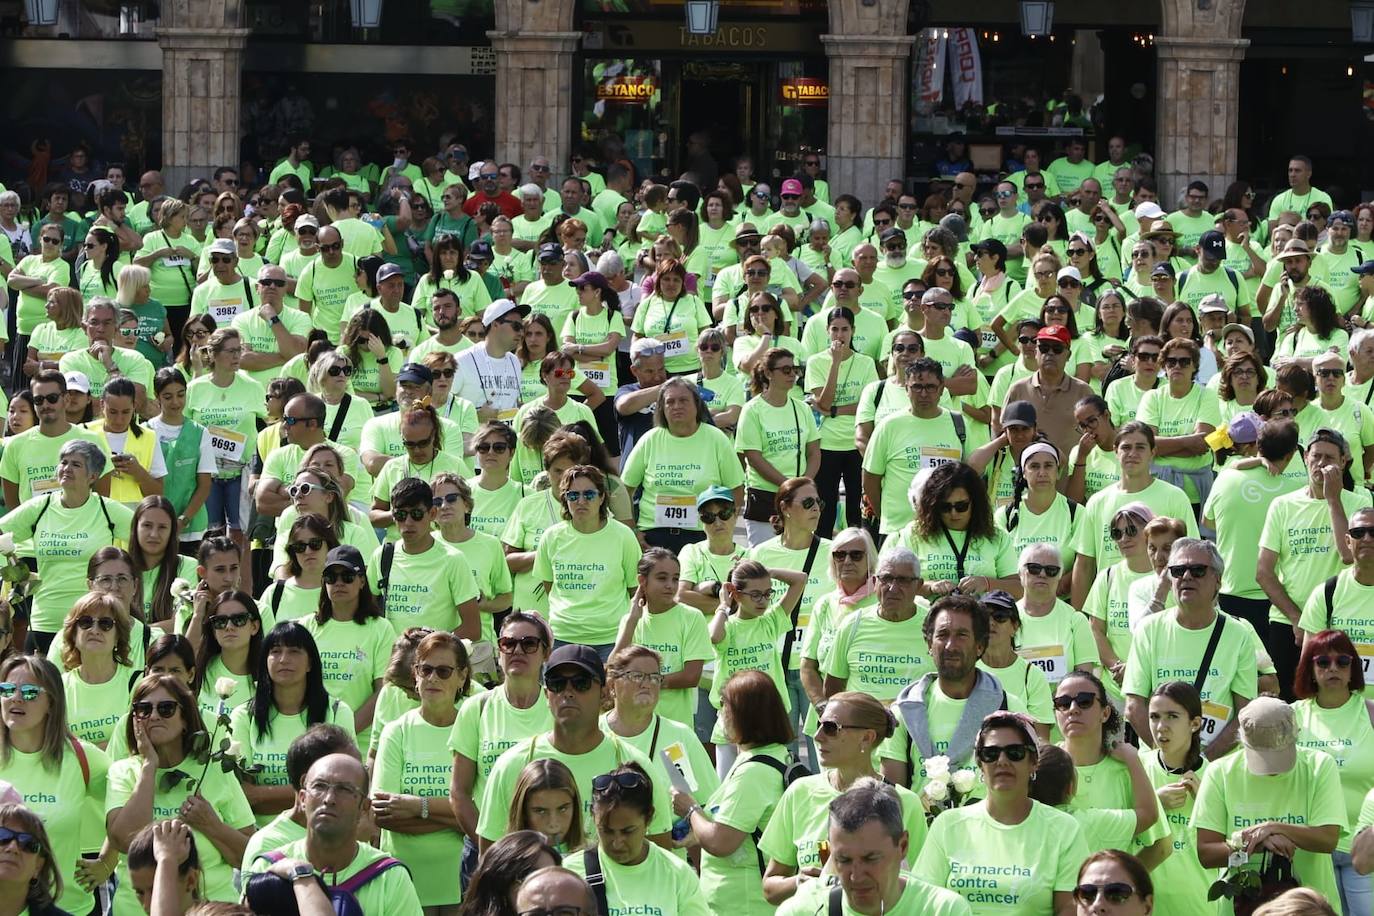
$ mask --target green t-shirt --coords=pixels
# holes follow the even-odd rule
[[[1374,655],[1374,617],[1369,610],[1374,607],[1374,586],[1361,585],[1354,577],[1355,570],[1349,566],[1336,574],[1336,586],[1331,598],[1331,613],[1328,619],[1326,595],[1327,589],[1325,580],[1306,595],[1298,625],[1309,635],[1328,629],[1338,629],[1346,632],[1356,647],[1366,672]]]
[[[84,329],[80,325],[73,327],[59,330],[53,321],[47,320],[34,327],[27,345],[36,351],[40,361],[58,362],[65,353],[83,349],[88,345],[88,339]]]
[[[532,314],[545,314],[556,332],[562,328],[568,316],[579,307],[577,290],[564,280],[550,286],[540,278],[530,283],[520,296],[520,304],[530,306]]]
[[[1061,494],[1057,494],[1050,506],[1045,512],[1036,515],[1023,497],[1015,515],[1015,528],[1011,527],[1012,513],[1010,504],[999,506],[994,513],[995,522],[1000,530],[1007,531],[1012,540],[1013,548],[1018,557],[1026,546],[1036,543],[1050,543],[1061,550],[1065,570],[1072,566],[1072,551],[1066,546],[1073,543],[1078,513],[1082,507],[1072,503]]]
[[[400,429],[401,415],[398,411],[372,417],[362,404],[356,404],[360,415],[366,417],[360,436],[359,452],[375,452],[389,459],[403,459],[407,454]],[[440,415],[439,422],[442,444],[441,453],[466,465],[469,460],[465,454],[464,435],[475,433],[478,427],[475,412],[467,401],[459,398],[460,406],[455,420]],[[462,472],[464,477],[471,476],[471,469],[466,469]],[[383,499],[389,499],[389,487]]]
[[[968,699],[951,699],[943,691],[937,679],[931,682],[925,704],[929,735],[935,754],[947,756],[951,739],[964,713]],[[899,714],[893,735],[878,747],[878,756],[910,767],[914,760],[920,765],[911,770],[911,789],[920,792],[928,778],[924,761],[919,757],[920,751],[912,743],[903,720]],[[1028,713],[1025,702],[1010,688],[1006,693],[1008,711]],[[972,798],[985,798],[986,788],[980,778],[969,793]],[[974,768],[970,746],[969,757],[962,761],[951,761],[951,768]]]
[[[397,634],[385,618],[373,617],[360,624],[352,620],[344,621],[331,619],[322,624],[316,621],[314,613],[296,619],[314,637],[321,660],[323,680],[329,693],[355,711],[361,708],[375,692],[374,684],[383,678],[390,660],[391,650]]]
[[[712,325],[711,316],[706,306],[698,296],[685,292],[675,301],[668,302],[655,293],[648,296],[637,306],[632,323],[632,330],[637,334],[656,339],[665,346],[665,364],[668,372],[677,374],[700,369],[700,361],[695,349],[697,339],[701,331]]]
[[[1174,398],[1165,384],[1143,394],[1134,418],[1153,428],[1160,437],[1176,437],[1193,435],[1198,424],[1206,424],[1215,429],[1221,424],[1218,396],[1203,385],[1193,384],[1183,398]],[[1158,464],[1189,470],[1211,467],[1213,460],[1212,455],[1209,453],[1193,457],[1168,457],[1155,459]]]
[[[243,345],[248,350],[259,353],[279,353],[279,345],[272,331],[273,325],[261,316],[258,310],[247,312],[242,312],[231,319],[231,326],[239,331]],[[289,333],[305,338],[311,330],[310,318],[299,310],[289,308],[282,310],[279,319]],[[265,388],[272,379],[279,376],[281,365],[259,370],[244,370],[247,374]]]
[[[1084,499],[1089,500],[1099,492],[1118,482],[1121,478],[1120,463],[1114,451],[1106,450],[1094,445],[1082,461],[1085,465],[1084,472]],[[1074,466],[1080,462],[1081,454],[1079,445],[1075,444],[1070,450],[1063,472],[1065,478],[1072,475]]]
[[[667,675],[679,672],[691,661],[710,661],[715,657],[708,633],[705,616],[699,610],[680,604],[676,604],[663,612],[651,613],[646,609],[635,628],[633,638],[635,644],[653,649],[661,655],[661,673]],[[662,716],[690,726],[695,718],[697,688],[662,689],[656,711]]]
[[[249,311],[257,306],[256,294],[250,281],[237,275],[228,283],[222,283],[212,274],[193,291],[191,303],[191,314],[209,314],[220,328],[229,326],[234,318]]]
[[[855,314],[855,324],[851,344],[853,351],[875,361],[881,358],[884,343],[889,331],[884,316],[863,305],[862,300]],[[807,320],[799,336],[805,351],[814,358],[827,353],[828,345],[827,315],[834,302],[831,297],[825,305]],[[808,372],[807,391],[817,387],[810,382]],[[822,373],[817,384],[823,384],[826,376]],[[846,377],[843,371],[837,381]],[[829,358],[827,354],[826,371],[829,367]]]
[[[563,405],[555,410],[547,407],[547,390],[542,388],[540,393],[531,398],[522,398],[523,402],[511,424],[519,436],[531,411],[542,406],[553,411],[562,427],[581,421],[588,423],[595,432],[598,428],[595,414],[584,403],[568,398]],[[522,481],[529,484],[543,471],[542,455],[520,442],[517,446],[512,472],[517,473]]]
[[[645,861],[633,866],[620,865],[603,850],[599,856],[609,914],[654,913],[663,916],[709,916],[713,912],[707,908],[697,874],[687,862],[653,843],[647,842]],[[565,867],[584,877],[587,871],[585,856],[578,851],[565,857]]]
[[[885,909],[889,916],[970,916],[971,910],[964,898],[946,889],[932,885],[908,873],[903,875],[903,889],[898,900]],[[826,916],[830,911],[830,895],[838,880],[832,877],[827,880],[808,881],[790,898],[782,903],[776,911],[777,916]],[[842,897],[840,916],[863,916],[853,908],[846,897]]]
[[[665,427],[655,427],[637,441],[625,464],[622,480],[628,488],[642,487],[639,503],[638,527],[643,530],[654,528],[681,528],[696,531],[701,529],[695,496],[713,484],[732,489],[743,484],[744,474],[729,438],[717,428],[708,424],[700,424],[694,433],[686,437],[675,436]]]
[[[236,776],[217,767],[206,768],[204,778],[193,789],[208,802],[223,823],[236,830],[253,827],[256,820]],[[193,792],[188,783],[199,778],[202,768],[193,760],[187,760],[175,768],[158,768],[152,804],[152,822],[179,818],[181,807]],[[239,863],[227,863],[212,842],[202,832],[192,829],[203,875],[202,889],[206,898],[217,901],[238,902],[240,893],[234,888],[232,868]],[[142,771],[142,757],[130,757],[111,762],[108,777],[108,789],[104,805],[106,815],[125,806],[132,797]],[[178,770],[189,776],[168,789],[161,777],[172,770]]]
[[[552,727],[552,716],[547,702],[541,694],[528,709],[520,709],[511,705],[504,686],[465,699],[459,709],[458,717],[448,737],[448,750],[453,754],[460,754],[474,763],[476,772],[472,795],[473,800],[480,805],[484,796],[487,777],[500,756],[520,741],[544,733]],[[504,833],[507,808],[500,812],[499,833]]]
[[[1030,815],[1018,825],[1006,825],[989,816],[985,803],[948,810],[935,819],[912,872],[922,879],[960,894],[968,903],[974,916],[995,916],[1043,914],[1053,912],[1053,893],[1070,891],[1076,886],[1079,867],[1089,853],[1078,822],[1070,815],[1033,801]]]
[[[857,405],[863,388],[879,378],[873,358],[857,352],[843,363],[836,377],[834,399],[834,407]],[[821,449],[834,451],[851,451],[854,447],[855,415],[838,415],[831,417],[823,417],[821,421]],[[809,392],[817,393],[826,387],[833,359],[827,351],[812,356],[807,363],[805,387]]]
[[[701,857],[701,887],[711,913],[739,914],[743,916],[770,916],[775,908],[764,900],[758,867],[758,853],[752,835],[755,830],[765,831],[785,788],[782,775],[769,765],[748,762],[757,756],[768,756],[780,762],[787,760],[787,751],[782,745],[765,745],[742,752],[718,788],[704,804],[714,822],[736,829],[746,836],[736,851],[729,856],[719,857],[703,850]]]
[[[1075,793],[1068,806],[1070,812],[1089,811],[1124,811],[1128,816],[1124,841],[1108,846],[1089,847],[1095,852],[1105,848],[1145,848],[1169,835],[1170,831],[1163,805],[1157,802],[1157,822],[1138,835],[1134,830],[1136,820],[1130,772],[1124,763],[1114,758],[1104,757],[1098,764],[1076,766],[1077,785]],[[1092,837],[1093,831],[1085,830],[1085,838]],[[1135,847],[1128,846],[1133,836]]]
[[[305,266],[297,280],[296,299],[312,303],[310,314],[313,326],[322,330],[333,340],[337,342],[343,308],[348,297],[358,290],[356,279],[356,259],[345,253],[342,261],[336,268],[327,266],[321,257],[314,258]]]
[[[786,788],[758,844],[765,858],[795,870],[823,867],[821,847],[828,844],[829,828],[828,806],[840,793],[832,784],[828,773],[802,777]],[[894,786],[902,804],[903,822],[908,835],[908,864],[916,859],[928,831],[923,804],[918,796],[903,786]]]
[[[239,371],[227,387],[218,387],[209,374],[192,380],[187,388],[186,416],[207,428],[220,477],[237,476],[250,459],[257,434],[256,419],[266,419],[265,388],[245,372]]]
[[[979,660],[978,667],[996,677],[1010,696],[1014,696],[1023,704],[1034,721],[1052,727],[1055,723],[1052,701],[1052,691],[1041,668],[1030,663],[1022,655],[1015,655],[1011,664],[1003,668],[995,668],[987,664],[985,658]]]
[[[367,568],[369,584],[374,593],[382,596],[388,619],[398,636],[411,626],[427,626],[435,629],[454,630],[460,625],[458,606],[478,598],[477,582],[468,563],[460,551],[437,539],[420,554],[410,554],[399,542],[392,548],[394,555],[385,590],[381,586],[381,565],[383,552],[391,545],[378,546],[369,559]]]
[[[113,736],[115,728],[123,719],[129,708],[129,697],[139,669],[123,665],[116,665],[115,672],[109,680],[101,683],[90,683],[83,676],[80,668],[63,671],[62,680],[67,706],[67,718],[70,731],[79,738],[105,748]],[[59,635],[52,645],[59,645],[63,638]],[[56,665],[61,670],[60,660]]]
[[[638,735],[619,738],[652,760],[656,768],[650,772],[651,779],[668,783],[671,779],[662,756],[665,752],[675,768],[687,782],[695,798],[706,798],[718,788],[720,782],[715,767],[692,726],[666,717],[660,713],[653,716],[649,724]],[[609,734],[608,713],[601,716],[602,730]],[[685,859],[685,850],[678,851]]]
[[[185,258],[175,254],[155,260],[150,266],[151,277],[150,281],[151,297],[169,307],[189,305],[196,284],[196,267],[203,244],[188,231],[183,230],[179,236],[173,238],[164,230],[156,230],[148,233],[144,238],[144,244],[135,257],[145,257],[165,248],[184,248],[195,254],[195,260]]]
[[[1249,774],[1244,754],[1232,754],[1212,763],[1203,774],[1197,793],[1190,825],[1196,830],[1207,829],[1228,837],[1236,830],[1269,821],[1306,826],[1338,825],[1344,832],[1347,823],[1338,765],[1326,754],[1299,745],[1295,765],[1287,773],[1260,777]],[[1293,872],[1304,885],[1318,891],[1330,901],[1340,900],[1330,854],[1312,852],[1298,848],[1293,860]],[[1247,868],[1258,869],[1262,857],[1254,856]]]
[[[99,432],[73,425],[56,437],[45,436],[37,425],[7,439],[0,457],[0,477],[18,485],[20,502],[29,500],[32,496],[60,489],[55,477],[59,453],[64,445],[75,438],[95,443],[105,456],[108,470],[110,457],[108,448]]]
[[[1111,565],[1099,568],[1082,608],[1083,614],[1105,621],[1108,641],[1119,659],[1128,659],[1132,641],[1129,623],[1129,594],[1132,583],[1144,578],[1153,578],[1152,568],[1141,572],[1132,571],[1124,560],[1119,560]],[[1108,690],[1120,696],[1115,681],[1108,681]]]
[[[710,551],[708,540],[685,545],[677,555],[681,566],[680,580],[697,585],[707,581],[724,582],[728,581],[730,571],[738,560],[748,555],[746,549],[732,540],[728,554],[716,554]]]
[[[595,838],[595,822],[591,814],[592,780],[627,762],[637,762],[648,773],[656,772],[645,756],[623,740],[603,731],[603,740],[589,752],[581,754],[566,754],[554,747],[549,732],[521,739],[499,756],[491,768],[479,804],[478,835],[490,841],[497,840],[507,833],[510,805],[520,773],[528,762],[537,758],[555,759],[565,764],[573,774],[583,806],[582,824],[589,843]],[[674,819],[666,780],[655,780],[653,787],[654,815],[648,826],[648,835],[667,834]]]
[[[280,787],[289,785],[286,768],[286,755],[291,742],[305,733],[309,726],[305,709],[295,715],[284,715],[271,705],[268,714],[268,727],[265,734],[260,732],[252,714],[253,702],[249,701],[235,708],[231,713],[230,737],[242,747],[240,758],[246,766],[262,765],[263,769],[253,778],[256,785]],[[324,722],[339,726],[354,738],[354,721],[353,710],[337,699],[333,699],[326,708]],[[264,825],[276,817],[275,813],[256,815],[258,825]]]
[[[429,336],[431,332],[421,315],[426,309],[422,308],[418,309],[403,301],[399,303],[394,311],[387,308],[377,299],[361,298],[350,303],[346,301],[341,318],[341,325],[345,325],[359,312],[365,307],[371,308],[377,312],[385,322],[396,348],[404,355],[418,342]],[[401,364],[393,364],[393,369],[398,372]]]
[[[517,505],[526,494],[524,485],[513,479],[508,479],[504,485],[494,490],[487,490],[480,485],[477,478],[473,477],[470,481],[473,496],[474,508],[469,521],[470,527],[482,532],[499,538],[503,535],[507,524]]]
[[[1313,499],[1304,487],[1270,501],[1259,539],[1259,547],[1276,553],[1275,573],[1290,598],[1299,605],[1312,593],[1321,591],[1322,583],[1341,569],[1342,561],[1336,549],[1330,511],[1326,499]],[[1342,490],[1341,501],[1349,518],[1358,510],[1372,505],[1368,492],[1361,489],[1358,493]],[[1271,607],[1270,622],[1289,623],[1288,619],[1275,607]]]
[[[90,395],[94,398],[101,397],[110,373],[103,364],[83,348],[65,354],[58,360],[59,368],[64,373],[79,371],[86,375],[90,383]],[[154,371],[152,364],[135,349],[114,348],[111,352],[111,361],[124,377],[137,384],[144,386],[145,391],[152,395]]]
[[[500,540],[496,537],[471,528],[471,538],[463,542],[446,542],[463,554],[471,567],[482,599],[486,599],[513,592],[513,580]],[[480,641],[485,641],[494,645],[496,637],[491,614],[482,613],[480,623]]]
[[[354,895],[361,911],[369,916],[421,916],[423,911],[410,870],[401,866],[387,869],[365,884]],[[387,854],[387,852],[359,842],[356,856],[347,867],[329,875],[328,883],[340,883],[346,881]],[[309,857],[306,847],[306,840],[302,839],[276,849],[287,858],[308,861]],[[260,873],[266,871],[272,863],[260,856],[248,865],[248,873]]]
[[[1215,543],[1225,563],[1221,586],[1221,593],[1248,599],[1265,599],[1265,594],[1256,582],[1257,554],[1253,533],[1262,530],[1270,504],[1277,498],[1304,487],[1305,482],[1283,474],[1273,475],[1263,466],[1244,469],[1225,468],[1217,475],[1203,509],[1203,518],[1214,520]],[[1295,456],[1293,460],[1301,462],[1301,457]]]
[[[40,253],[23,257],[14,268],[23,276],[62,286],[70,286],[71,276],[71,266],[69,262],[60,257],[45,261]],[[45,297],[35,295],[23,290],[19,294],[17,317],[18,334],[32,334],[35,327],[46,320]]]
[[[37,559],[39,580],[34,592],[30,628],[39,632],[54,633],[60,630],[67,613],[76,601],[87,592],[86,579],[88,559],[105,546],[127,544],[133,513],[127,506],[104,498],[93,492],[81,506],[69,509],[62,504],[62,494],[59,490],[29,499],[0,518],[0,530],[13,535],[18,542],[32,538],[34,555]]]
[[[472,472],[467,459],[461,455],[461,437],[459,437],[459,455],[444,451],[436,452],[432,461],[425,464],[413,464],[408,456],[393,458],[385,463],[373,482],[372,498],[389,504],[391,491],[401,480],[413,477],[429,482],[439,473],[452,473],[465,478]],[[395,525],[389,525],[387,538],[393,541],[396,537]]]
[[[879,531],[884,534],[893,534],[911,521],[914,515],[907,492],[917,472],[944,464],[963,460],[967,455],[966,438],[959,435],[959,428],[951,412],[942,410],[939,416],[927,419],[915,416],[909,410],[884,418],[875,427],[864,456],[863,471],[883,478]]]
[[[425,357],[434,352],[446,352],[455,355],[472,346],[472,342],[465,336],[460,335],[458,341],[451,345],[442,343],[436,333],[422,340],[411,349],[408,358],[411,362],[423,363]],[[463,401],[464,399],[451,396],[449,404],[456,400]]]
[[[505,525],[500,537],[503,544],[522,552],[535,552],[547,530],[561,522],[561,507],[550,490],[532,492],[520,499]],[[526,572],[515,572],[514,577],[513,607],[524,610],[537,610],[544,614],[548,612],[548,599],[543,590],[542,581],[532,569]]]
[[[803,476],[807,463],[807,447],[811,441],[819,441],[821,435],[813,413],[808,405],[791,398],[780,407],[775,407],[761,397],[754,397],[743,406],[737,426],[735,448],[741,456],[748,451],[759,451],[763,459],[786,477]],[[777,485],[768,482],[750,466],[745,471],[746,487],[773,492],[777,491]]]
[[[623,340],[627,333],[623,317],[618,311],[611,311],[603,308],[600,313],[593,316],[580,307],[568,315],[560,330],[560,341],[570,338],[578,345],[599,345],[607,342],[612,334],[619,334]],[[616,365],[616,357],[614,353],[600,359],[578,362],[579,369],[608,396],[612,396],[619,387],[619,380]]]
[[[845,689],[861,691],[879,699],[886,705],[896,698],[902,689],[935,668],[922,631],[928,609],[921,601],[912,617],[904,621],[890,621],[882,617],[877,606],[856,610],[835,624],[835,635],[831,649],[822,665],[827,674],[847,680]]]
[[[915,532],[913,522],[904,527],[884,544],[884,553],[897,545],[912,550],[919,558],[922,578],[927,582],[940,581],[956,581],[965,576],[982,576],[991,579],[1002,578],[1016,575],[1017,559],[1010,536],[999,530],[993,538],[970,539],[966,531],[949,531],[946,536],[937,536],[929,540],[920,538]],[[961,574],[958,550],[964,551]]]
[[[790,616],[780,605],[775,604],[759,615],[751,618],[744,618],[737,611],[727,618],[723,640],[714,644],[715,668],[709,699],[714,708],[720,709],[723,686],[736,673],[743,670],[761,670],[771,678],[785,707],[790,710],[790,700],[786,689],[781,662],[781,650],[784,636],[790,627]],[[718,721],[711,737],[714,743],[723,743],[727,739]]]
[[[1043,671],[1051,686],[1057,685],[1067,674],[1085,664],[1098,665],[1100,658],[1088,618],[1057,598],[1054,607],[1045,616],[1035,616],[1026,610],[1024,600],[1019,601],[1021,627],[1018,636],[1018,654]]]
[[[1356,692],[1340,707],[1329,710],[1320,706],[1315,697],[1297,700],[1293,705],[1298,730],[1298,746],[1325,752],[1335,761],[1345,802],[1348,824],[1356,824],[1368,788],[1374,783],[1374,728],[1371,724],[1367,700],[1360,692]],[[1351,829],[1343,829],[1337,848],[1338,852],[1349,853],[1354,834]]]
[[[293,481],[298,470],[302,466],[305,449],[290,442],[275,448],[264,457],[261,480],[271,479],[286,485]],[[360,460],[356,451],[340,443],[334,443],[334,447],[340,454],[343,460],[345,474],[353,479],[354,487],[344,496],[361,499],[372,491],[372,482]]]
[[[836,587],[830,573],[831,540],[820,538],[814,560],[808,573],[806,585],[796,611],[797,627],[793,637],[794,643],[789,670],[799,670],[801,650],[816,601]],[[802,572],[810,548],[793,549],[783,546],[780,536],[775,536],[749,549],[748,556],[770,569],[782,568]],[[788,585],[781,580],[773,580],[775,594],[780,600]]]
[[[1155,478],[1144,490],[1128,493],[1117,483],[1093,495],[1079,515],[1076,539],[1072,546],[1075,553],[1093,558],[1099,569],[1122,558],[1119,550],[1110,537],[1111,520],[1122,507],[1134,502],[1143,502],[1157,515],[1183,520],[1190,537],[1198,537],[1196,523],[1188,497],[1180,488]]]
[[[642,553],[634,531],[613,519],[607,519],[600,530],[592,533],[581,533],[569,522],[560,522],[548,528],[539,542],[533,572],[537,581],[552,583],[548,591],[549,623],[555,638],[561,641],[595,645],[613,644],[621,620],[628,611],[628,595],[637,585],[637,564]]]
[[[1190,792],[1179,807],[1165,810],[1165,816],[1173,836],[1173,853],[1153,870],[1152,876],[1155,886],[1155,905],[1158,912],[1191,916],[1216,916],[1216,904],[1207,900],[1207,891],[1220,874],[1220,870],[1203,868],[1197,857],[1196,832],[1189,824],[1195,804],[1194,798]],[[1160,762],[1158,752],[1141,754],[1141,761],[1155,789],[1178,782],[1179,775],[1165,768]],[[1201,777],[1212,764],[1204,759],[1194,773]]]

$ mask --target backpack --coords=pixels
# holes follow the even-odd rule
[[[335,916],[367,916],[356,898],[357,891],[393,867],[407,867],[398,860],[389,856],[384,856],[365,867],[347,880],[334,884],[326,884],[317,876],[331,903]],[[251,895],[255,898],[247,901],[254,912],[296,913],[294,897],[289,886],[284,889],[291,904],[286,905],[286,900],[264,899],[265,894],[276,899],[278,893],[274,887],[285,883],[275,875],[259,873],[250,877],[245,892],[245,900]],[[259,858],[275,863],[286,857],[279,849],[261,854]],[[262,879],[275,879],[268,882]]]
[[[770,756],[764,755],[755,755],[744,761],[742,765],[754,763],[761,763],[776,771],[782,777],[784,790],[799,779],[813,774],[803,764],[794,761],[786,764]],[[751,836],[754,843],[758,864],[759,873],[762,878],[766,870],[766,862],[758,846],[763,834],[762,829],[756,827]]]

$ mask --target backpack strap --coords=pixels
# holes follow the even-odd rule
[[[352,398],[348,393],[344,393],[340,402],[333,422],[327,435],[328,440],[336,442],[344,424]]]
[[[782,655],[782,667],[784,672],[788,670],[797,629],[799,622],[799,612],[800,606],[805,596],[805,586],[790,610],[790,627],[785,638]],[[819,538],[813,535],[802,569],[803,575],[809,579],[809,575],[815,560],[819,545]]]
[[[595,845],[584,850],[583,858],[586,882],[596,898],[599,916],[609,916],[609,908],[604,874],[601,865],[599,851]]]
[[[827,916],[842,916],[843,912],[843,888],[837,885],[831,888],[828,896],[827,911]]]
[[[83,745],[81,744],[80,740],[73,735],[69,734],[68,739],[75,758],[76,757],[82,772],[84,783],[89,790],[91,779],[89,761]]]
[[[389,576],[394,562],[396,541],[389,541],[383,545],[379,567],[380,573],[377,592],[382,599],[384,613],[389,583]]]
[[[655,756],[661,727],[662,717],[656,714],[654,727],[651,739],[651,745],[647,755],[650,760],[656,760]]]
[[[743,764],[761,763],[775,770],[783,780],[785,789],[787,768],[782,762],[768,755],[755,755],[744,761]],[[762,828],[756,828],[750,835],[754,843],[760,876],[762,877],[766,871],[766,863],[758,846],[763,834]]]
[[[965,421],[961,411],[947,411],[949,414],[961,447],[961,451],[965,450],[967,443],[967,434]]]
[[[348,879],[334,886],[340,889],[354,895],[366,884],[383,873],[395,867],[405,867],[402,862],[389,856],[384,856],[366,866],[357,873]]]
[[[286,582],[283,580],[276,580],[269,601],[274,617],[275,617],[279,610]]]
[[[1331,630],[1334,612],[1334,596],[1338,583],[1338,574],[1328,578],[1325,582],[1323,588],[1325,602],[1326,616],[1326,629]]]
[[[53,494],[49,493],[42,505],[30,528],[36,533],[38,524],[47,512],[50,506]],[[1374,388],[1373,384],[1370,388]]]

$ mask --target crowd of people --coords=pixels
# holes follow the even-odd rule
[[[1122,137],[1095,164],[1081,141],[1017,150],[1017,168],[982,186],[950,144],[947,176],[921,191],[897,178],[875,204],[830,187],[814,152],[772,186],[744,158],[714,184],[637,182],[631,164],[574,154],[560,183],[551,162],[475,162],[449,137],[416,166],[404,140],[388,166],[364,166],[351,150],[317,175],[305,137],[261,181],[226,167],[170,196],[159,173],[49,185],[36,202],[0,192],[0,268],[10,292],[0,542],[0,913],[334,913],[519,916],[770,914],[786,916],[1371,914],[1374,904],[1374,707],[1364,693],[1374,627],[1374,203],[1337,208],[1300,154],[1288,163],[1288,188],[1262,207],[1245,181],[1217,196],[1199,181],[1168,202]]]

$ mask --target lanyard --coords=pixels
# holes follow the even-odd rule
[[[965,571],[965,559],[971,545],[971,539],[968,533],[964,532],[964,543],[962,549],[956,547],[949,529],[942,526],[945,538],[956,561],[956,574],[958,580],[963,580]]]

